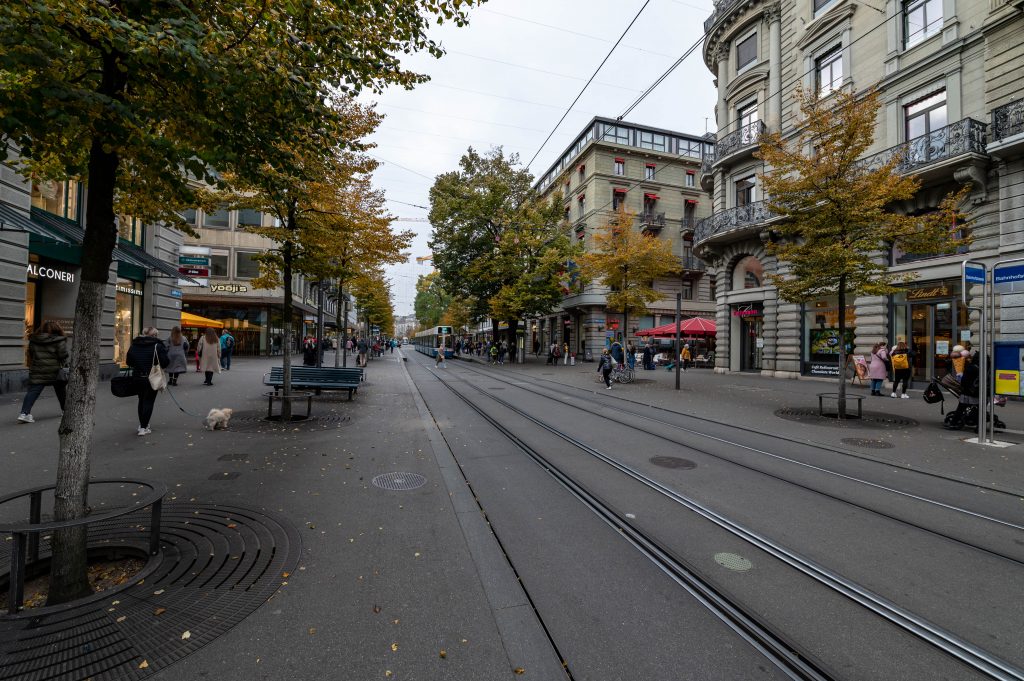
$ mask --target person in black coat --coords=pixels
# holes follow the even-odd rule
[[[126,362],[131,369],[138,391],[138,408],[139,426],[137,434],[141,436],[148,435],[152,432],[149,426],[154,408],[157,393],[149,383],[148,377],[154,364],[159,363],[161,368],[166,368],[170,362],[166,346],[158,337],[158,330],[154,327],[148,327],[143,330],[142,334],[133,340],[126,356]]]

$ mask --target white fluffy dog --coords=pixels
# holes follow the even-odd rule
[[[225,408],[221,409],[213,408],[208,413],[205,420],[206,426],[208,430],[227,429],[233,410],[229,408]]]

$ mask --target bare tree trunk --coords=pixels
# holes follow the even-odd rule
[[[509,350],[509,363],[514,365],[518,351],[517,342],[518,319],[509,319],[507,323],[508,324],[507,335],[507,342]]]
[[[344,351],[346,332],[342,324],[343,306],[342,300],[344,295],[344,285],[339,283],[338,290],[338,299],[336,307],[336,336],[338,339],[338,346],[335,350],[334,365],[336,369],[340,366],[341,358]]]
[[[846,280],[845,274],[839,277],[838,302],[839,364],[838,418],[843,419],[846,417],[846,405],[845,401],[846,393],[846,385],[845,376],[846,358],[845,331],[846,327],[845,320],[846,294],[845,286]]]
[[[347,297],[343,294],[342,298],[343,312],[343,322],[346,333],[347,337],[347,316],[348,312]],[[347,368],[347,338],[345,343],[342,348],[342,366]]]
[[[292,337],[292,246],[291,242],[285,242],[282,247],[283,263],[284,307],[284,343],[285,351],[283,357],[283,396],[281,410],[281,421],[286,423],[291,420],[291,359]],[[290,224],[294,224],[291,219],[290,215]]]
[[[70,362],[71,371],[64,414],[59,429],[59,455],[54,504],[54,520],[65,521],[81,518],[88,514],[88,489],[92,438],[96,405],[103,304],[116,237],[114,210],[114,194],[119,157],[116,153],[104,151],[104,140],[93,139],[90,151],[86,229],[82,251],[82,267],[80,284],[77,296]],[[92,594],[87,578],[87,527],[81,526],[56,531],[53,535],[50,586],[46,605],[55,605]]]

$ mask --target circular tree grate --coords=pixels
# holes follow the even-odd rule
[[[752,562],[748,559],[737,554],[726,552],[722,552],[714,554],[714,559],[717,563],[726,568],[733,571],[742,572],[750,570],[753,566]]]
[[[872,412],[864,412],[863,418],[848,418],[840,420],[834,416],[821,416],[816,407],[807,407],[803,408],[783,408],[774,412],[777,417],[787,420],[816,425],[823,425],[841,427],[908,428],[920,425],[916,420],[898,415]]]
[[[406,491],[415,489],[423,486],[426,482],[426,478],[421,475],[413,473],[395,472],[375,476],[372,480],[372,484],[380,488],[393,491]]]
[[[650,463],[662,467],[672,469],[692,469],[696,468],[696,463],[690,460],[678,457],[664,456],[657,456],[649,459]]]
[[[841,442],[845,444],[858,447],[878,449],[890,449],[895,446],[891,443],[883,440],[864,438],[842,438]]]

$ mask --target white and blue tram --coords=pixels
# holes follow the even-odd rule
[[[436,326],[417,333],[413,340],[414,345],[417,351],[431,357],[435,357],[437,348],[443,344],[445,357],[449,359],[453,357],[453,351],[455,339],[453,335],[451,326]]]

